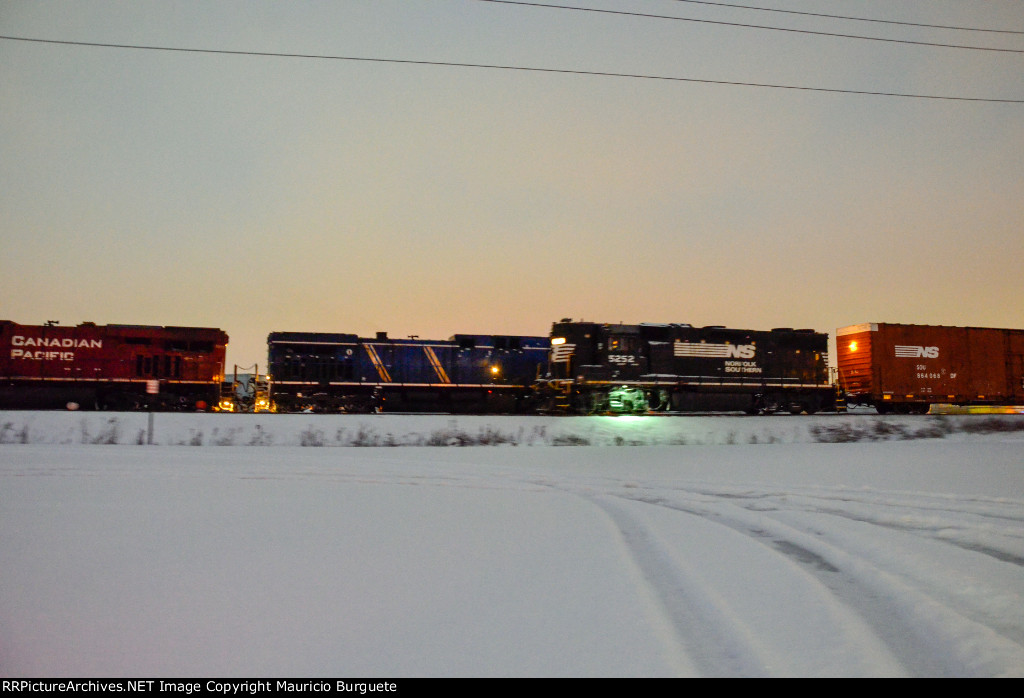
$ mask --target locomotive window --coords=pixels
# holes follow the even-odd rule
[[[641,326],[641,335],[650,341],[670,341],[671,337],[670,332],[670,328],[667,326]]]
[[[493,342],[494,348],[498,350],[518,350],[521,346],[521,341],[519,337],[501,336],[493,336]]]
[[[274,375],[280,380],[288,380],[294,378],[294,360],[292,356],[287,355],[279,359],[279,363],[275,368]]]

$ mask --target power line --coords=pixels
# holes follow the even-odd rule
[[[735,27],[767,30],[810,35],[922,46],[968,50],[1010,53],[1024,54],[1024,49],[986,47],[908,40],[809,30],[704,19],[699,19],[626,11],[540,3],[521,0],[475,0],[478,2],[529,7],[554,9],[666,20]]]
[[[43,44],[137,50],[205,54],[346,61],[443,67],[457,67],[527,72],[624,78],[733,86],[756,87],[800,91],[952,101],[1024,104],[1024,99],[985,98],[918,94],[800,86],[752,82],[719,80],[612,72],[475,63],[331,55],[210,49],[73,41],[10,36],[0,35],[0,40],[18,41]]]
[[[1024,34],[1024,30],[1016,30],[981,28],[947,25],[932,24],[838,15],[752,6],[727,3],[712,2],[705,0],[673,0],[677,2],[710,6],[715,7],[724,7],[766,12],[770,12],[814,17],[885,24],[925,28],[977,32],[1012,34]]]

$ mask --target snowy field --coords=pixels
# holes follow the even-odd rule
[[[0,675],[15,676],[1024,676],[1024,416],[884,418],[868,415],[760,418],[456,418],[444,416],[154,415],[151,447],[147,415],[0,412]]]

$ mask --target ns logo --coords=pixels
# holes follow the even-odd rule
[[[735,346],[729,346],[728,351],[729,358],[754,359],[756,348],[754,345],[737,345]]]
[[[939,347],[935,346],[923,346],[895,345],[895,356],[899,358],[927,358],[934,359],[939,357]]]
[[[677,341],[674,345],[673,352],[675,357],[700,358],[731,359],[753,359],[756,352],[756,346],[752,344],[746,345],[736,345],[721,343],[694,343]]]

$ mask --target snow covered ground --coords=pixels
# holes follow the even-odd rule
[[[0,412],[0,675],[19,676],[1024,676],[1024,432],[1020,417],[879,418],[867,415],[761,418],[456,418],[444,416],[155,415],[151,447],[147,415]]]

